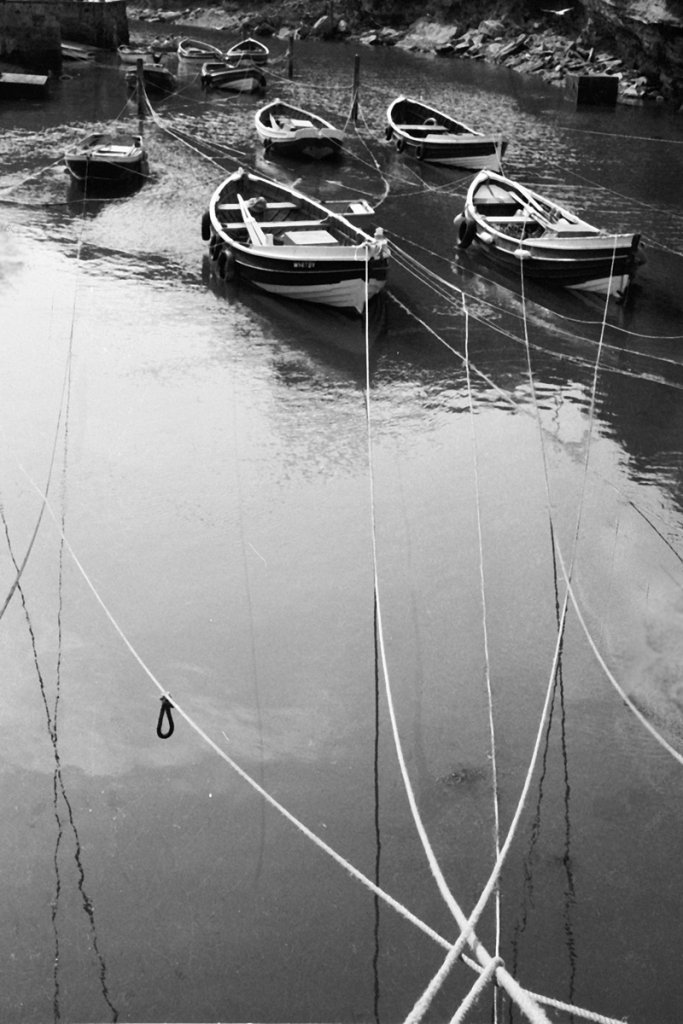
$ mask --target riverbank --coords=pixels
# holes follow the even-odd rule
[[[537,17],[503,14],[500,4],[489,4],[488,17],[481,18],[481,12],[468,23],[452,24],[424,17],[403,25],[383,25],[361,12],[353,15],[322,13],[321,6],[302,0],[276,0],[272,2],[252,2],[248,10],[233,0],[223,0],[222,4],[209,4],[178,10],[150,6],[128,7],[129,19],[160,25],[159,49],[174,49],[180,29],[189,31],[194,27],[206,28],[234,35],[304,39],[312,36],[329,40],[355,40],[360,44],[374,46],[395,46],[448,59],[469,59],[505,65],[521,73],[539,75],[550,84],[563,87],[568,76],[611,75],[618,77],[618,98],[621,103],[668,102],[681,110],[681,89],[674,79],[661,70],[645,68],[608,49],[595,35],[591,22],[581,25],[566,16],[571,10],[546,11]],[[172,34],[164,35],[162,25],[174,26]]]

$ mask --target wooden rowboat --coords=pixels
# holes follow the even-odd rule
[[[201,82],[203,88],[225,91],[250,93],[259,92],[265,92],[267,84],[264,70],[249,62],[239,62],[235,66],[224,61],[209,61],[202,65]]]
[[[291,187],[238,169],[217,188],[202,219],[202,238],[209,243],[209,254],[215,274],[224,281],[236,277],[266,292],[288,298],[308,301],[361,313],[368,301],[385,287],[389,249],[380,228],[372,236],[346,218]]]
[[[270,154],[278,154],[319,159],[334,157],[340,153],[344,138],[344,130],[336,128],[322,117],[294,106],[279,99],[275,99],[257,111],[255,115],[255,125],[257,133],[266,151]]]
[[[132,66],[136,65],[139,59],[146,63],[152,62],[154,58],[154,52],[151,47],[143,45],[130,45],[122,44],[117,47],[117,52],[119,60],[122,64]]]
[[[557,204],[520,184],[492,171],[484,170],[474,178],[468,190],[463,212],[455,218],[459,248],[464,249],[473,243],[492,261],[527,278],[550,284],[624,298],[638,267],[644,260],[640,244],[640,235],[631,233],[611,233],[593,226]]]
[[[177,78],[167,67],[159,62],[147,62],[142,64],[142,79],[145,90],[150,93],[165,95],[174,92],[177,87]],[[126,72],[126,80],[129,88],[133,89],[137,87],[138,75],[137,68],[129,68]]]
[[[247,59],[256,64],[261,65],[267,63],[269,56],[269,49],[263,43],[253,38],[248,38],[233,45],[226,53],[226,57],[229,61],[233,61]]]
[[[96,133],[86,137],[81,143],[66,151],[64,157],[66,168],[73,179],[80,183],[134,184],[141,183],[147,175],[147,159],[141,136],[122,133]]]
[[[420,100],[400,96],[389,105],[386,113],[387,119],[386,138],[395,142],[396,149],[425,162],[460,167],[464,169],[477,170],[489,167],[499,169],[508,143],[501,135],[485,135]]]
[[[180,65],[201,67],[206,61],[216,61],[223,60],[223,53],[216,47],[203,41],[185,38],[179,41],[177,49],[177,54]]]

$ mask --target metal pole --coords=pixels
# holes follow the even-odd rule
[[[138,118],[142,121],[145,116],[145,103],[144,99],[145,95],[144,89],[143,66],[143,60],[139,57],[136,62],[136,82]]]
[[[352,98],[351,117],[355,123],[357,122],[358,110],[358,98],[360,75],[360,56],[356,53],[354,60],[354,70],[353,79]]]
[[[294,36],[290,34],[288,42],[288,76],[291,80],[293,77],[293,60],[294,40]]]

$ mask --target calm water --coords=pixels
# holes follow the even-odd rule
[[[458,930],[430,872],[405,796],[388,709],[386,673],[406,768],[433,852],[462,910],[471,911],[496,859],[487,675],[492,689],[501,838],[518,805],[549,687],[551,702],[528,795],[502,875],[500,950],[509,971],[531,991],[640,1024],[678,1024],[683,1006],[681,765],[635,719],[599,662],[668,742],[683,751],[683,214],[680,203],[683,121],[664,109],[573,110],[555,90],[492,68],[362,50],[361,116],[343,162],[328,166],[267,163],[254,143],[254,97],[204,96],[190,77],[145,125],[152,177],[134,196],[88,203],[70,189],[58,159],[71,140],[116,118],[135,128],[136,114],[116,65],[72,66],[48,104],[19,103],[0,109],[3,202],[0,215],[2,605],[23,572],[0,623],[2,908],[0,1017],[5,1021],[401,1021],[445,957],[435,933],[453,942]],[[537,288],[521,290],[469,252],[455,256],[453,225],[469,176],[405,162],[384,141],[384,108],[398,90],[427,96],[477,127],[504,131],[511,140],[506,170],[610,228],[642,230],[649,257],[626,308]],[[370,364],[370,446],[366,416],[362,324],[211,281],[199,224],[210,193],[238,160],[326,198],[362,194],[373,201],[395,253],[386,308]],[[291,83],[278,45],[268,88],[343,121],[349,108],[354,49],[301,44]],[[430,930],[431,935],[383,901],[266,801],[235,766]],[[449,1021],[475,974],[458,965],[427,1014],[428,1021]],[[178,704],[172,738],[156,738],[161,689]],[[558,616],[574,546],[573,591],[554,674]],[[493,907],[477,926],[487,950],[496,950]],[[373,525],[382,631],[375,631]],[[490,991],[473,1018],[492,1020]],[[499,1020],[523,1019],[501,998]]]

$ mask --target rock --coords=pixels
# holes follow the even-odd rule
[[[479,23],[477,31],[481,35],[482,41],[489,39],[499,38],[505,35],[506,31],[506,26],[502,21],[495,19],[486,19]]]
[[[434,51],[438,48],[453,44],[459,32],[456,25],[437,22],[429,18],[420,18],[410,26],[407,32],[398,44],[402,48],[426,51]]]
[[[498,53],[497,58],[500,61],[521,51],[524,47],[528,38],[526,34],[522,33],[512,40],[502,45]]]

